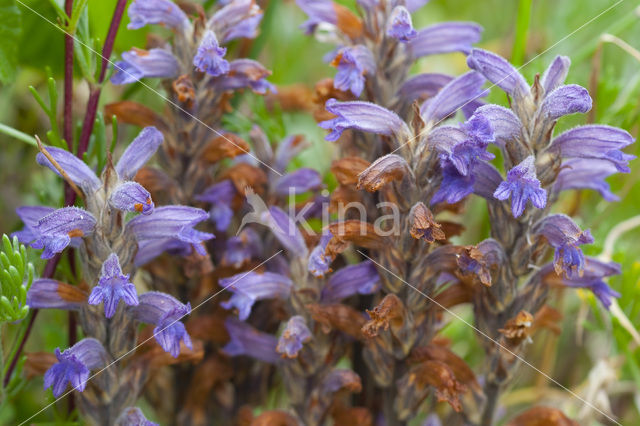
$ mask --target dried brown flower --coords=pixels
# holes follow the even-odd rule
[[[402,181],[406,175],[411,174],[409,166],[403,158],[395,154],[389,154],[379,158],[375,161],[366,169],[358,175],[357,189],[363,188],[370,192],[374,192],[378,190],[383,186],[390,182],[397,181]]]
[[[411,221],[411,226],[410,233],[413,238],[417,239],[421,239],[429,243],[433,243],[437,240],[443,240],[446,238],[445,234],[441,228],[441,225],[435,222],[432,212],[428,209],[424,203],[420,202],[413,206],[410,213]]]
[[[331,166],[331,170],[340,184],[343,185],[355,185],[358,181],[358,175],[370,166],[370,163],[365,159],[358,157],[344,157],[333,162]]]

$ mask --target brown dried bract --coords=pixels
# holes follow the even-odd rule
[[[172,82],[172,88],[179,102],[183,105],[188,109],[192,109],[195,104],[196,97],[194,85],[189,76],[185,74],[180,76]]]
[[[529,336],[534,318],[529,312],[522,310],[515,317],[508,320],[505,324],[504,328],[499,329],[498,331],[503,334],[512,346],[516,346],[529,337]]]
[[[336,116],[325,110],[325,104],[328,99],[335,99],[342,101],[353,99],[353,97],[349,92],[345,92],[335,88],[333,79],[329,78],[326,78],[316,83],[314,88],[313,101],[317,106],[317,108],[314,112],[314,119],[319,122],[321,121],[328,120]]]
[[[264,412],[251,420],[250,425],[253,426],[296,426],[300,423],[291,415],[283,411],[274,410]]]
[[[388,330],[390,326],[394,328],[401,327],[404,321],[404,317],[406,313],[405,308],[401,300],[395,294],[389,294],[382,299],[382,301],[372,310],[367,310],[367,312],[371,318],[362,328],[362,331],[365,336],[372,338],[379,334],[380,329]]]
[[[331,170],[340,184],[343,185],[355,185],[358,181],[358,175],[370,166],[370,163],[365,159],[358,157],[344,157],[333,162],[331,166]]]
[[[69,302],[82,302],[86,301],[88,297],[87,293],[80,289],[79,287],[70,285],[62,282],[58,282],[57,290],[56,291],[58,295],[63,300]]]
[[[306,306],[313,319],[321,325],[324,332],[328,333],[333,329],[341,331],[357,339],[363,339],[361,329],[365,322],[365,320],[361,313],[346,305],[340,304],[323,305],[317,304],[310,304]]]
[[[448,287],[442,291],[435,297],[435,301],[444,308],[450,308],[457,305],[465,303],[470,303],[473,298],[473,291],[469,287],[462,284],[453,284]]]
[[[204,358],[204,346],[201,340],[192,340],[193,349],[189,349],[182,341],[180,344],[180,353],[176,359],[170,353],[166,352],[163,348],[156,344],[149,350],[140,355],[136,360],[148,365],[151,368],[159,368],[164,366],[187,362],[198,364]]]
[[[439,402],[445,401],[450,404],[453,409],[458,412],[462,411],[462,405],[460,401],[459,396],[467,390],[466,386],[457,380],[451,368],[445,363],[438,361],[428,360],[412,368],[409,373],[409,383],[414,384],[419,387],[432,386],[436,391],[436,396]]]
[[[26,360],[24,366],[25,378],[30,379],[37,376],[41,376],[53,365],[58,362],[58,361],[54,353],[48,352],[31,352],[26,354]]]
[[[330,413],[333,419],[335,426],[373,426],[373,418],[371,413],[366,407],[353,407],[345,406],[345,404],[337,400],[332,405]]]
[[[413,206],[410,214],[411,216],[411,224],[410,235],[415,239],[421,239],[429,243],[433,243],[437,240],[443,240],[446,238],[445,234],[441,228],[441,225],[435,222],[432,212],[428,209],[424,203],[420,202]]]
[[[230,179],[239,193],[244,194],[247,187],[253,188],[255,192],[261,192],[262,187],[267,181],[266,174],[261,169],[246,163],[239,163],[227,169],[220,177],[220,180]]]
[[[548,305],[543,305],[534,316],[533,325],[532,323],[531,332],[532,334],[541,329],[545,328],[549,330],[553,333],[557,335],[561,334],[561,329],[559,325],[563,317],[563,315],[557,310]]]
[[[341,185],[331,192],[330,198],[329,213],[335,213],[339,212],[342,207],[343,209],[351,203],[362,203],[362,193],[356,190],[355,186],[349,185]]]
[[[130,101],[121,101],[106,105],[104,109],[105,118],[106,117],[110,119],[114,114],[118,119],[121,122],[141,127],[151,126],[155,126],[162,130],[166,131],[168,127],[165,121],[156,112],[145,106],[136,102]]]
[[[536,406],[525,411],[510,421],[506,426],[577,426],[578,423],[570,419],[561,411],[555,408],[543,406]]]
[[[361,36],[363,32],[363,24],[360,18],[359,18],[346,7],[336,3],[332,3],[336,14],[337,22],[337,27],[348,36],[354,40]]]
[[[406,175],[411,173],[407,162],[400,156],[393,154],[389,154],[379,158],[375,161],[366,169],[359,174],[358,178],[357,189],[365,189],[370,192],[375,192],[388,183],[395,181],[402,181]]]
[[[376,233],[374,226],[369,223],[356,220],[347,220],[342,222],[332,224],[328,226],[329,230],[333,235],[333,237],[329,244],[344,249],[344,243],[350,242],[356,245],[369,249],[380,249],[384,247],[384,238]],[[326,251],[329,252],[329,246]]]
[[[430,360],[443,362],[452,370],[457,380],[463,383],[464,385],[478,389],[480,388],[473,371],[465,361],[445,346],[432,343],[426,346],[418,347],[412,350],[409,360],[412,363],[418,363]]]
[[[203,150],[202,155],[203,160],[209,163],[215,163],[225,158],[233,158],[239,155],[249,153],[250,149],[248,143],[243,139],[237,135],[230,133],[226,133],[209,141]]]
[[[219,310],[209,315],[190,317],[185,325],[187,331],[192,338],[208,341],[221,345],[226,343],[230,340],[228,334],[224,325],[225,313]]]
[[[267,97],[267,104],[269,108],[273,108],[273,104],[276,102],[283,111],[312,111],[315,107],[313,91],[305,85],[301,84],[292,84],[294,85],[280,86],[279,85],[277,93],[270,93]]]

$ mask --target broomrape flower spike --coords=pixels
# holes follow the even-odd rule
[[[30,310],[27,304],[27,294],[34,280],[34,268],[32,264],[28,262],[26,248],[18,242],[18,238],[14,236],[13,241],[5,234],[2,235],[3,250],[0,254],[0,264],[1,268],[0,275],[0,321],[7,322],[14,322],[19,321],[25,318]]]

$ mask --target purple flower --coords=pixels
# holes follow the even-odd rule
[[[230,238],[226,241],[226,245],[221,262],[224,265],[231,265],[237,268],[239,268],[253,257],[257,257],[261,252],[262,248],[262,243],[260,238],[254,230],[250,228],[245,228],[236,236]]]
[[[492,128],[496,142],[499,146],[504,147],[510,142],[517,140],[522,136],[522,124],[517,116],[509,109],[496,105],[485,105],[480,107],[475,111],[475,115],[482,116],[488,119]]]
[[[365,75],[371,75],[375,73],[375,61],[372,54],[368,48],[363,45],[356,45],[349,47],[345,47],[339,50],[332,62],[337,68],[337,72],[334,79],[334,87],[343,91],[350,91],[356,96],[360,96],[364,88],[365,79]]]
[[[141,322],[156,325],[154,329],[154,336],[159,344],[165,351],[171,353],[172,357],[177,357],[180,353],[180,343],[182,340],[187,348],[193,349],[191,340],[183,324],[180,320],[191,313],[191,307],[189,303],[185,305],[169,295],[161,292],[148,292],[139,296],[139,304],[130,308],[132,310],[134,318]]]
[[[393,112],[387,109],[372,103],[359,101],[343,102],[339,102],[334,99],[329,99],[325,106],[327,111],[338,116],[335,118],[319,123],[320,127],[331,130],[331,132],[325,139],[329,141],[336,141],[345,129],[354,129],[389,136],[395,135],[402,136],[401,140],[407,139],[410,132],[405,122]]]
[[[272,73],[267,70],[259,62],[249,59],[238,59],[230,62],[230,68],[228,73],[219,77],[214,80],[214,84],[219,91],[228,91],[249,88],[254,92],[260,94],[264,94],[268,91],[275,92],[275,87],[265,79]]]
[[[402,85],[398,91],[398,97],[404,100],[405,104],[410,104],[415,100],[423,100],[435,96],[440,90],[454,79],[453,77],[443,74],[433,73],[423,73],[407,79]]]
[[[65,172],[74,183],[79,186],[86,195],[91,195],[103,185],[96,175],[84,162],[68,151],[60,148],[51,147],[47,147],[46,150]],[[46,166],[60,176],[58,171],[43,153],[38,153],[35,160],[41,165]]]
[[[253,211],[244,215],[240,228],[241,229],[248,223],[258,223],[268,227],[281,244],[295,256],[306,257],[308,252],[305,241],[296,224],[288,215],[277,206],[267,207],[262,199],[253,192],[247,191],[246,198]]]
[[[322,179],[320,175],[316,170],[309,168],[301,168],[293,172],[288,173],[281,177],[276,181],[274,190],[276,194],[284,196],[289,195],[293,192],[293,194],[303,193],[322,186]]]
[[[114,67],[115,71],[110,79],[113,84],[118,85],[133,83],[143,78],[149,77],[170,78],[179,75],[179,65],[177,59],[167,50],[158,48],[154,48],[147,51],[135,48],[122,54],[122,60],[115,63]]]
[[[54,351],[58,362],[49,368],[44,375],[44,389],[52,388],[54,396],[58,397],[63,394],[68,384],[71,384],[74,390],[84,391],[91,370],[105,365],[108,358],[107,354],[101,343],[97,340],[92,338],[85,338],[61,353],[59,347]]]
[[[195,197],[196,200],[213,204],[209,213],[211,221],[215,223],[217,231],[227,231],[233,217],[233,210],[231,207],[233,200],[237,194],[237,192],[231,180],[227,179],[219,182],[209,187],[201,194]]]
[[[592,159],[601,160],[606,160],[613,164],[619,172],[628,173],[630,170],[627,162],[635,158],[635,156],[626,154],[620,150],[633,143],[634,139],[628,132],[622,129],[604,125],[587,125],[574,128],[567,131],[554,138],[548,151],[559,154],[563,157]]]
[[[129,7],[128,14],[130,21],[127,28],[132,30],[141,28],[148,24],[161,24],[173,29],[184,30],[189,25],[189,21],[185,13],[175,4],[168,0],[134,0]]]
[[[305,343],[312,339],[312,335],[306,324],[305,319],[301,316],[297,315],[290,318],[278,341],[276,351],[284,357],[295,358]]]
[[[112,253],[103,264],[100,278],[97,286],[94,287],[88,299],[88,303],[95,306],[103,301],[104,305],[105,318],[110,318],[115,314],[119,301],[122,300],[126,304],[130,306],[138,305],[139,302],[135,286],[130,281],[129,274],[123,274],[118,257],[115,253]]]
[[[392,11],[387,24],[387,36],[394,38],[405,43],[416,37],[417,33],[413,27],[410,12],[403,6],[396,6]]]
[[[418,31],[416,36],[409,41],[410,52],[414,58],[437,54],[455,52],[461,52],[467,54],[471,51],[472,45],[480,40],[482,31],[482,27],[474,23],[466,22],[446,22],[429,26]],[[411,9],[407,4],[407,9]]]
[[[443,158],[451,162],[461,175],[468,176],[471,171],[477,162],[482,161],[489,161],[495,158],[494,155],[486,151],[489,144],[495,141],[492,128],[488,120],[480,115],[474,115],[471,119],[462,125],[461,129],[467,137],[453,146],[450,152],[441,154]]]
[[[431,0],[404,0],[404,3],[407,8],[410,12],[414,12],[422,7]],[[376,2],[379,0],[372,0]]]
[[[549,93],[563,84],[566,78],[571,62],[569,58],[565,56],[557,56],[545,71],[541,77],[540,82],[546,93]]]
[[[115,169],[120,179],[127,180],[133,179],[139,169],[151,158],[163,141],[163,135],[156,127],[150,126],[144,128],[125,150],[115,167]]]
[[[194,57],[193,64],[199,72],[205,72],[214,77],[228,73],[230,69],[230,63],[224,59],[227,49],[223,47],[220,47],[213,31],[208,30],[205,33]]]
[[[541,188],[540,182],[536,176],[535,161],[533,156],[529,156],[519,164],[511,169],[507,174],[507,179],[500,184],[494,193],[494,197],[499,200],[507,200],[511,195],[511,201],[512,213],[515,218],[519,217],[523,212],[528,200],[536,207],[541,209],[546,206],[547,194],[545,190]]]
[[[591,109],[592,101],[586,89],[577,85],[561,85],[564,80],[570,63],[566,58],[557,57],[546,71],[541,84],[545,89],[544,96],[539,107],[540,114],[544,119],[555,120],[563,116],[579,112],[584,113]],[[508,94],[519,100],[532,95],[529,86],[521,74],[505,59],[493,53],[480,49],[473,49],[467,59],[468,66],[481,73],[490,81],[501,88]]]
[[[492,126],[487,118],[479,114],[473,116],[465,123],[458,127],[448,126],[440,126],[431,131],[428,136],[429,140],[440,152],[440,165],[442,173],[442,179],[440,187],[431,200],[431,204],[436,204],[445,201],[449,203],[456,203],[475,191],[474,187],[478,173],[474,171],[479,165],[494,158],[494,155],[486,151],[489,143],[495,142]]]
[[[436,96],[426,101],[421,107],[420,113],[424,121],[428,123],[436,123],[444,119],[454,113],[461,107],[469,101],[485,96],[488,92],[481,88],[485,81],[484,77],[480,74],[472,71],[456,78],[444,86]]]
[[[155,209],[153,213],[149,215],[140,215],[129,221],[126,226],[126,230],[132,232],[140,243],[150,240],[177,241],[191,245],[200,255],[205,255],[206,251],[202,243],[207,240],[214,238],[213,234],[198,231],[193,228],[196,224],[206,219],[209,215],[204,211],[200,209],[186,206],[164,206]]]
[[[276,364],[282,361],[276,350],[277,344],[277,339],[272,335],[258,331],[248,324],[233,317],[228,317],[225,321],[225,326],[230,338],[230,342],[221,349],[230,356],[246,355],[267,363]]]
[[[598,191],[605,200],[610,201],[618,201],[619,197],[612,193],[609,185],[604,179],[618,172],[616,166],[607,160],[584,159],[580,158],[573,158],[563,162],[562,167],[558,175],[554,184],[553,190],[557,192],[572,189],[592,189]]]
[[[439,188],[430,201],[432,205],[445,201],[450,204],[453,204],[459,202],[474,191],[475,176],[471,173],[466,176],[461,174],[451,162],[441,160],[442,180]]]
[[[312,34],[318,25],[325,22],[333,25],[337,25],[337,15],[332,0],[296,0],[296,4],[310,17],[306,22],[302,24],[300,28],[304,30],[306,34]]]
[[[75,207],[66,207],[54,211],[40,219],[34,229],[37,235],[37,239],[31,245],[31,247],[44,250],[41,256],[44,259],[52,258],[56,253],[59,253],[67,247],[73,237],[83,237],[91,234],[94,230],[96,224],[96,220],[88,211]]]
[[[238,311],[238,317],[242,320],[246,320],[250,315],[252,306],[256,301],[264,299],[277,298],[284,299],[288,298],[293,284],[290,278],[276,273],[266,272],[262,274],[254,272],[248,272],[235,275],[231,277],[220,280],[220,287],[227,288],[234,294],[229,300],[220,304],[223,308],[228,309],[236,308]]]
[[[333,238],[333,234],[327,230],[322,235],[318,244],[311,252],[308,262],[308,271],[316,277],[323,277],[326,273],[330,271],[330,265],[333,260],[332,257],[325,254],[328,243]]]
[[[581,276],[568,277],[564,278],[563,283],[567,286],[577,288],[583,288],[591,290],[604,306],[608,309],[611,303],[611,297],[619,298],[620,294],[612,289],[605,283],[604,278],[614,275],[619,275],[621,272],[620,265],[613,263],[606,263],[590,257],[586,257],[584,272]]]
[[[304,138],[299,135],[292,135],[287,137],[281,142],[277,146],[274,159],[274,168],[280,172],[284,172],[287,166],[291,161],[294,158],[301,152],[310,146],[309,142]]]
[[[539,222],[533,227],[533,231],[538,234],[544,236],[551,246],[555,248],[554,263],[555,272],[560,275],[563,271],[566,277],[571,278],[582,275],[585,265],[585,258],[578,245],[591,244],[594,240],[589,230],[583,231],[576,225],[570,217],[560,214],[555,214],[546,217]]]
[[[38,238],[35,228],[41,218],[53,212],[55,209],[51,207],[41,206],[23,206],[16,209],[16,213],[25,225],[23,229],[15,232],[11,234],[11,237],[17,237],[22,244],[29,244]]]
[[[85,305],[87,298],[86,294],[80,288],[63,283],[53,279],[42,278],[34,281],[28,291],[26,299],[26,305],[34,309],[51,309],[78,310]]]
[[[321,299],[322,303],[333,303],[356,294],[374,294],[380,287],[380,279],[376,267],[372,262],[367,260],[354,265],[349,265],[338,270],[332,275],[322,290]]]
[[[487,79],[507,93],[513,96],[524,96],[530,93],[529,86],[520,73],[510,63],[500,56],[488,51],[474,48],[467,58],[467,62],[468,66],[484,75]]]
[[[154,208],[154,204],[148,191],[137,182],[129,181],[130,182],[125,182],[117,186],[111,195],[109,202],[115,208],[123,211],[134,212],[139,212],[145,215],[151,214]]]
[[[586,113],[592,108],[592,101],[586,89],[578,85],[572,84],[559,87],[546,95],[541,105],[540,110],[547,119],[555,120],[563,116],[578,113]]]
[[[141,409],[137,407],[129,407],[125,408],[116,420],[115,425],[118,426],[159,426],[158,424],[147,420],[143,413]]]
[[[236,38],[255,38],[257,35],[257,30],[263,16],[263,12],[254,0],[233,0],[215,13],[209,21],[208,25],[221,39],[224,44]]]

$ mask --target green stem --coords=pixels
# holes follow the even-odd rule
[[[37,143],[34,137],[20,131],[4,124],[0,123],[0,132],[26,143],[35,147],[37,147]]]
[[[514,40],[511,59],[512,64],[517,67],[522,65],[524,62],[526,54],[526,49],[530,24],[531,18],[532,0],[519,0]]]
[[[6,390],[4,385],[4,372],[5,368],[4,351],[4,344],[3,340],[4,332],[5,325],[3,323],[0,327],[0,371],[3,373],[0,379],[3,382],[0,382],[0,408],[4,406],[5,401],[6,397]]]
[[[20,324],[20,329],[19,329],[11,347],[11,351],[9,357],[6,359],[10,360],[14,358],[18,349],[19,345],[17,343],[23,340],[28,328],[28,324],[30,323],[30,319],[25,318]],[[5,366],[4,361],[2,365],[2,370],[0,370],[2,373],[2,380],[6,375],[10,364],[7,363]],[[30,311],[29,315],[33,315]]]

